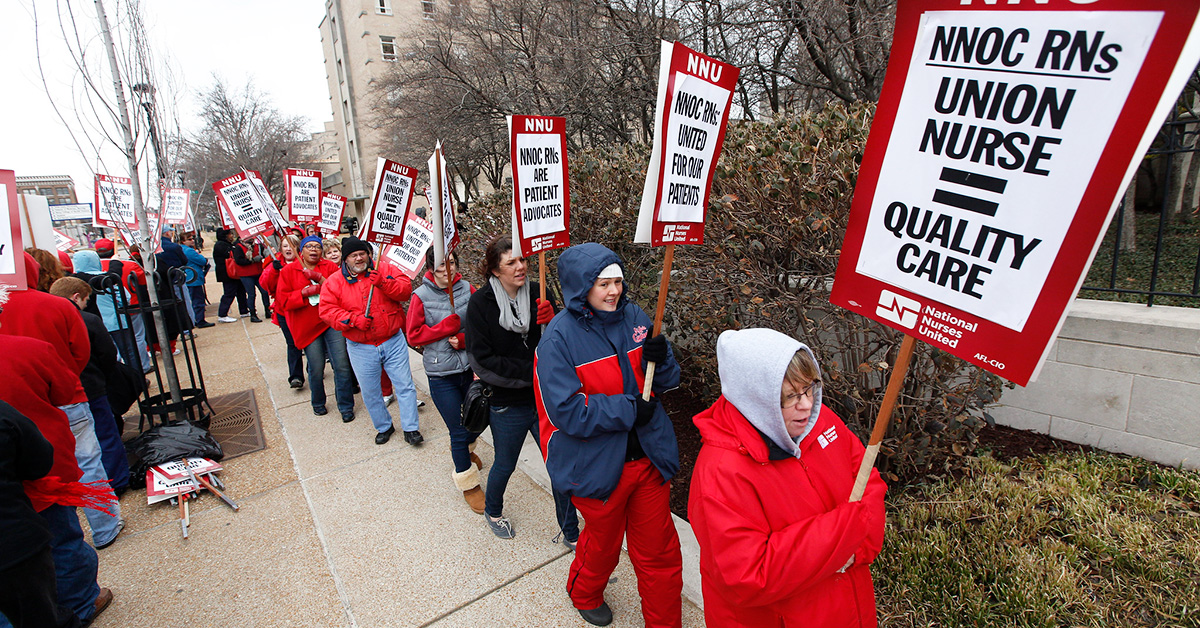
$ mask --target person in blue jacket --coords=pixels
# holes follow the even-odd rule
[[[603,626],[612,622],[612,613],[602,595],[619,558],[623,536],[627,539],[630,559],[636,573],[646,627],[681,626],[682,563],[679,541],[669,508],[669,482],[679,469],[678,446],[671,421],[655,396],[678,385],[681,370],[664,336],[649,337],[652,322],[642,309],[628,300],[624,290],[622,263],[616,254],[602,245],[590,243],[568,248],[556,264],[566,306],[548,325],[535,352],[534,392],[540,419],[540,443],[554,489],[568,494],[586,522],[578,543],[566,586],[573,604],[587,622]],[[650,401],[641,396],[647,361],[656,363]]]
[[[206,301],[205,284],[206,275],[211,266],[207,258],[196,249],[196,232],[185,232],[181,238],[182,249],[187,259],[187,291],[186,295],[189,299],[189,306],[194,325],[198,328],[213,327],[214,323],[207,322],[204,317]]]

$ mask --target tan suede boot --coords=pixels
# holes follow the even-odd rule
[[[452,474],[456,487],[463,492],[464,499],[472,510],[477,514],[483,514],[485,502],[484,497],[484,493],[480,486],[479,470],[473,467],[461,473],[456,472]]]
[[[479,456],[475,454],[476,442],[471,442],[468,446],[471,461],[475,464],[478,469],[482,470],[482,461]]]

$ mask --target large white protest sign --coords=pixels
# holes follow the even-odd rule
[[[14,170],[0,170],[0,200],[4,205],[0,209],[0,284],[15,290],[23,290],[27,288],[23,250],[24,247],[19,222],[20,218]]]
[[[243,172],[212,183],[212,188],[227,218],[227,224],[236,230],[240,237],[247,239],[260,234],[269,235],[273,230],[272,222],[248,173]]]
[[[441,233],[443,238],[435,238],[433,245],[435,253],[435,266],[440,265],[446,254],[454,250],[459,243],[453,200],[451,196],[449,175],[440,140],[428,162],[431,184],[426,192],[430,207],[430,217],[435,233]]]
[[[508,120],[510,135],[510,161],[513,165],[512,233],[515,247],[522,256],[529,256],[539,252],[569,246],[569,194],[565,118],[548,116],[510,116]]]
[[[714,165],[720,154],[734,89],[740,72],[737,67],[713,59],[680,44],[663,41],[661,48],[659,82],[654,141],[639,213],[635,241],[655,244],[703,244],[704,221]]]
[[[347,201],[346,197],[330,193],[321,192],[321,215],[318,227],[320,232],[327,237],[339,235],[341,228],[341,222]]]
[[[260,173],[255,170],[244,170],[250,179],[254,187],[255,192],[261,204],[265,209],[268,217],[274,229],[282,233],[288,229],[289,224],[277,207],[274,200],[264,182]]]
[[[417,169],[379,157],[373,198],[365,226],[364,239],[381,245],[392,244],[399,244],[403,239],[405,219],[408,215],[418,173]]]
[[[321,185],[322,175],[321,171],[298,169],[285,169],[285,188],[287,196],[288,216],[291,220],[299,222],[315,222],[321,217]]]
[[[1083,5],[1061,0],[1043,3],[995,6],[959,0],[900,1],[893,55],[860,172],[849,226],[833,292],[833,302],[891,325],[1023,385],[1035,373],[1089,264],[1121,189],[1200,55],[1189,34],[1196,20],[1197,2],[1111,0]]]
[[[137,223],[136,215],[133,208],[133,191],[132,180],[126,177],[119,177],[101,174],[96,174],[95,179],[95,212],[93,216],[93,225],[101,227],[115,227],[119,225],[131,226]]]
[[[415,278],[424,264],[426,252],[432,244],[434,239],[434,229],[431,223],[413,213],[409,215],[405,225],[405,233],[402,244],[385,246],[383,250],[385,259],[396,266],[407,276],[411,279]]]
[[[182,188],[168,188],[163,191],[162,207],[163,219],[166,224],[179,225],[185,225],[188,219],[190,195],[190,190]]]

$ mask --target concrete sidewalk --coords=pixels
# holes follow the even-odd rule
[[[499,540],[467,506],[452,482],[448,432],[431,401],[418,354],[410,354],[419,396],[427,402],[419,413],[425,445],[411,448],[398,436],[377,447],[368,413],[358,397],[355,422],[343,425],[333,403],[332,373],[325,375],[331,413],[322,417],[312,415],[307,386],[299,391],[288,388],[284,339],[275,324],[241,321],[197,331],[197,343],[210,397],[254,388],[268,448],[228,461],[221,476],[242,509],[235,513],[207,493],[191,505],[190,539],[182,540],[177,509],[165,503],[146,506],[144,491],[128,491],[121,501],[128,526],[113,547],[100,551],[100,584],[113,589],[116,601],[93,625],[98,627],[233,626],[588,626],[571,606],[564,589],[572,554],[562,545],[551,542],[557,531],[551,496],[520,469],[511,477],[504,507],[518,534],[514,540]],[[643,626],[636,583],[627,555],[623,557],[605,596],[615,615],[614,626]],[[702,611],[683,600],[684,626],[703,626]],[[535,468],[541,462],[530,438],[522,466]],[[483,478],[491,468],[492,449],[482,441],[477,451],[484,461]],[[215,305],[208,308],[208,319],[215,321]],[[219,287],[210,285],[209,295],[219,294]]]

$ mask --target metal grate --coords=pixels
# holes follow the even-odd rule
[[[266,445],[255,395],[253,389],[210,398],[209,402],[214,412],[208,431],[221,445],[225,455],[224,460],[264,449]]]

